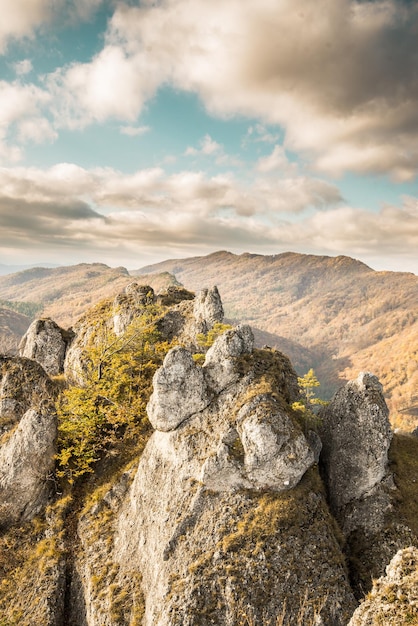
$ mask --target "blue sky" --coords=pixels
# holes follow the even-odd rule
[[[220,249],[275,254],[287,251],[356,257],[377,269],[418,272],[418,38],[418,5],[400,0],[221,0],[115,1],[111,0],[0,0],[0,264],[102,262],[134,268],[167,258],[206,254]]]

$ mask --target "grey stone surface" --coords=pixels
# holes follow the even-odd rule
[[[67,347],[73,336],[72,332],[61,328],[50,318],[36,320],[30,325],[19,346],[20,356],[33,359],[40,363],[48,374],[53,375],[58,375],[64,372],[64,363]]]
[[[348,626],[373,626],[377,624],[383,624],[387,626],[398,626],[402,624],[416,623],[418,616],[418,548],[413,545],[398,551],[386,568],[386,574],[374,582],[371,592],[355,611]]]
[[[195,366],[190,356],[182,347],[172,350],[154,380],[154,393],[148,409],[151,422],[158,427],[146,445],[133,481],[118,515],[114,557],[126,573],[137,570],[141,571],[145,598],[145,626],[169,626],[199,623],[200,610],[193,603],[202,601],[202,606],[210,606],[213,585],[219,586],[222,602],[216,610],[216,623],[224,625],[239,623],[241,609],[234,601],[234,595],[242,592],[241,578],[248,572],[248,590],[251,595],[254,582],[251,572],[258,567],[259,559],[263,559],[263,585],[274,585],[280,592],[270,598],[272,605],[266,613],[263,605],[248,604],[256,611],[261,623],[273,619],[293,567],[294,546],[280,546],[275,539],[277,562],[283,581],[278,584],[276,567],[262,551],[258,555],[250,540],[248,555],[244,550],[238,578],[228,575],[228,555],[222,552],[222,542],[235,535],[238,522],[258,499],[254,494],[264,494],[271,503],[279,494],[292,491],[315,461],[315,455],[297,424],[293,420],[283,397],[293,385],[294,372],[291,367],[275,374],[278,385],[274,394],[253,392],[257,373],[251,364],[252,330],[245,326],[229,331],[215,341],[202,368]],[[345,615],[354,602],[338,558],[337,564],[326,568],[327,592],[331,598],[328,613]],[[322,622],[330,626],[342,626],[344,622],[337,618]],[[321,496],[316,495],[310,510],[320,505]],[[204,565],[194,575],[195,559]],[[269,532],[276,533],[266,513]],[[240,361],[244,357],[250,360],[242,370]],[[318,563],[314,566],[317,578],[322,566]],[[326,523],[318,522],[327,537]],[[211,396],[209,404],[205,389],[209,389]],[[335,544],[326,539],[327,549]],[[215,377],[218,391],[213,388]]]
[[[201,323],[204,326],[201,332],[206,332],[216,323],[222,323],[224,316],[224,312],[222,302],[217,287],[213,286],[212,288],[200,291],[196,297],[194,303],[193,315],[197,323]]]
[[[183,348],[178,347],[171,350],[166,356],[162,367],[155,373],[153,381],[153,393],[147,406],[147,410],[150,421],[155,429],[163,431],[172,430],[192,415],[204,409],[209,403],[209,396],[202,369],[196,365],[190,353]]]
[[[375,375],[362,371],[357,379],[348,383],[337,392],[330,404],[321,411],[322,424],[321,435],[323,443],[322,457],[325,468],[331,504],[337,511],[353,500],[359,500],[369,494],[387,475],[388,452],[392,438],[392,433],[388,417],[388,409],[384,399],[382,386]]]
[[[38,410],[30,409],[26,412],[7,440],[0,448],[0,526],[8,526],[21,520],[31,519],[45,507],[51,494],[52,483],[51,478],[55,463],[57,426],[55,413],[51,407]]]
[[[113,330],[117,336],[123,335],[129,325],[135,317],[142,314],[147,306],[155,302],[156,298],[152,287],[148,285],[139,285],[135,281],[126,287],[124,293],[117,295],[113,304]]]
[[[254,338],[250,325],[242,325],[227,331],[217,339],[207,352],[204,365],[205,376],[209,385],[217,392],[218,392],[237,381],[239,377],[238,368],[236,367],[238,359],[253,352]]]

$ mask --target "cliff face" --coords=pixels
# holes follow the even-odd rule
[[[208,352],[202,368],[196,366],[188,353],[181,349],[170,351],[154,380],[154,392],[148,407],[151,422],[156,429],[145,449],[133,482],[117,514],[114,556],[123,571],[141,571],[145,601],[145,624],[243,624],[245,612],[257,623],[273,623],[287,602],[286,621],[303,609],[300,605],[305,593],[307,597],[306,619],[313,619],[312,599],[328,596],[322,608],[323,624],[345,624],[354,604],[340,549],[333,535],[332,521],[328,513],[323,493],[317,493],[314,465],[314,453],[288,406],[297,394],[296,377],[287,359],[275,353],[252,352],[252,331],[246,326],[225,333]],[[308,534],[303,532],[304,525],[314,525]]]
[[[288,358],[274,349],[255,349],[251,327],[244,325],[225,331],[198,360],[193,353],[200,350],[198,335],[207,333],[224,318],[217,288],[202,291],[197,297],[176,287],[158,296],[147,286],[132,285],[115,300],[101,305],[74,327],[74,338],[66,354],[67,373],[76,371],[83,386],[89,344],[97,348],[110,331],[123,338],[137,318],[161,306],[155,323],[163,337],[180,345],[170,349],[155,374],[146,412],[153,430],[141,454],[125,465],[113,456],[123,454],[122,444],[103,455],[92,474],[74,485],[67,496],[50,499],[54,465],[56,421],[50,401],[56,391],[44,369],[32,360],[3,358],[0,401],[6,438],[0,442],[0,492],[3,533],[0,537],[0,572],[4,580],[0,593],[0,614],[8,624],[27,626],[208,626],[281,625],[364,626],[373,623],[386,584],[402,591],[411,606],[410,615],[417,617],[416,580],[412,572],[415,557],[416,533],[398,508],[400,497],[388,458],[392,437],[380,382],[366,372],[342,389],[322,414],[319,434],[310,430],[310,421],[291,407],[300,397],[297,377]],[[370,575],[383,576],[387,565],[400,548],[404,550],[366,601],[354,614],[361,589],[370,584]],[[43,342],[49,356],[60,353],[62,344],[50,340],[45,324]],[[404,620],[405,602],[389,609]],[[15,554],[12,563],[5,559],[11,545]],[[51,324],[51,339],[58,330]],[[36,481],[29,480],[35,466]]]

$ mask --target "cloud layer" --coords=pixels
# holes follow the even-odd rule
[[[382,174],[396,181],[414,181],[418,172],[418,4],[401,0],[201,0],[162,0],[140,3],[114,1],[106,5],[114,8],[98,53],[84,63],[73,61],[37,78],[31,58],[25,58],[10,65],[15,79],[0,81],[0,207],[0,244],[9,249],[44,248],[46,243],[55,249],[116,250],[130,255],[159,249],[159,257],[224,247],[272,251],[285,248],[302,251],[370,256],[394,255],[416,257],[418,214],[416,198],[408,197],[398,206],[383,205],[378,213],[346,205],[337,187],[322,177],[338,177],[347,172]],[[48,169],[17,167],[28,144],[54,142],[61,134],[112,121],[121,134],[134,139],[152,131],[139,117],[162,86],[197,94],[210,114],[224,119],[240,117],[252,119],[243,146],[263,144],[262,156],[249,165],[230,153],[208,133],[175,157],[184,167],[168,174],[162,167],[150,167],[128,175],[109,168],[86,169],[65,162]],[[86,20],[106,0],[1,0],[0,53],[5,54],[13,41],[31,39],[60,21]]]
[[[318,170],[338,176],[345,171],[386,173],[398,180],[408,180],[416,175],[418,164],[418,52],[417,47],[418,5],[397,0],[379,0],[356,2],[349,0],[259,0],[205,1],[168,0],[139,7],[118,6],[110,22],[104,48],[91,62],[60,69],[49,79],[50,91],[56,95],[57,117],[71,127],[112,118],[133,121],[161,84],[170,83],[177,88],[198,93],[209,111],[219,116],[245,115],[283,126],[286,131],[286,146],[307,156]]]
[[[342,205],[338,189],[318,179],[308,179],[302,176],[271,178],[259,175],[252,186],[246,186],[231,175],[208,177],[201,173],[186,171],[169,175],[160,168],[138,171],[130,176],[111,169],[87,170],[71,164],[60,164],[47,170],[17,168],[0,170],[0,244],[3,249],[31,251],[39,255],[47,246],[62,263],[63,254],[71,258],[71,251],[89,251],[90,258],[100,259],[105,250],[108,261],[113,258],[116,264],[141,265],[140,259],[165,257],[200,253],[222,248],[274,252],[281,249],[318,253],[359,255],[363,258],[375,258],[393,254],[413,258],[418,245],[418,201],[413,198],[406,198],[402,207],[386,206],[377,214]]]

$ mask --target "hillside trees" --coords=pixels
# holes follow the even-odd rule
[[[139,449],[144,444],[151,429],[146,414],[146,405],[151,392],[152,378],[156,370],[161,364],[170,345],[162,339],[154,324],[161,312],[154,306],[133,321],[122,337],[117,337],[109,330],[99,343],[91,341],[86,350],[88,369],[84,386],[73,386],[63,390],[58,407],[59,425],[59,449],[58,458],[59,474],[72,482],[79,477],[93,471],[94,464],[108,451],[117,449],[123,439],[125,450],[131,448]]]

